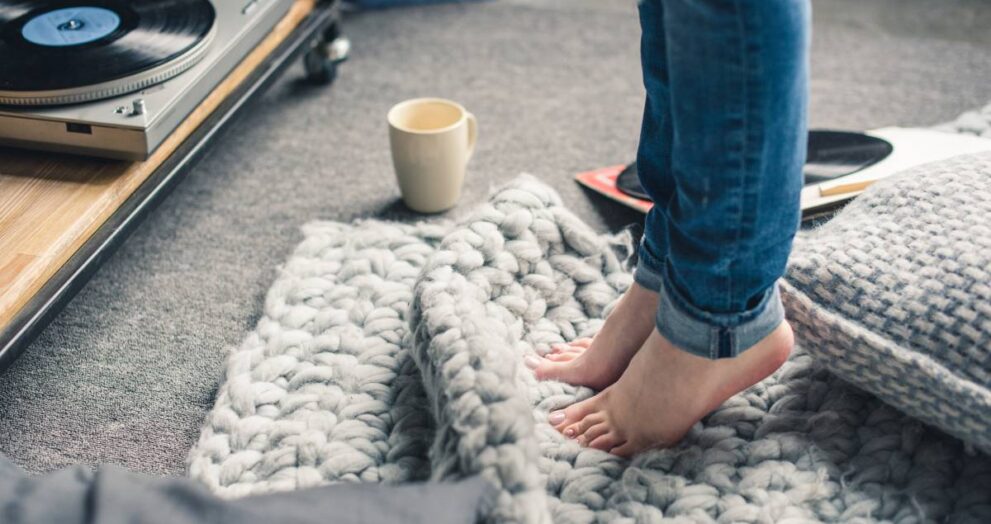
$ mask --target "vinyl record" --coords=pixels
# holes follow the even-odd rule
[[[643,200],[651,200],[640,183],[638,174],[637,163],[634,162],[627,165],[618,176],[616,182],[617,189],[622,192],[630,196]]]
[[[893,146],[885,140],[859,132],[819,130],[810,130],[808,135],[807,159],[803,167],[804,184],[814,184],[849,175],[875,164],[887,158],[893,150]],[[616,186],[623,193],[642,200],[651,200],[640,183],[636,163],[628,164],[617,177]]]
[[[215,12],[210,0],[114,0],[20,1],[0,0],[0,103],[38,105],[75,103],[118,95],[137,90],[162,81],[189,68],[204,55],[213,36]]]
[[[889,156],[893,150],[893,145],[883,139],[862,133],[842,131],[814,130],[809,133],[806,162],[803,171],[806,184],[820,183],[854,173],[879,162]]]

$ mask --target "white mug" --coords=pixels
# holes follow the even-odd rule
[[[462,106],[452,101],[436,98],[419,98],[401,102],[390,109],[387,116],[393,163],[403,199],[407,206],[416,211],[428,213],[440,212],[454,207],[460,197],[467,164],[474,150],[477,139],[477,122],[475,117]]]

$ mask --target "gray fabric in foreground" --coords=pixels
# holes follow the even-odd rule
[[[548,351],[550,344],[593,334],[633,278],[619,261],[632,244],[596,234],[571,213],[552,189],[526,176],[508,185],[456,225],[413,226],[367,220],[354,225],[313,222],[266,299],[265,316],[230,359],[224,387],[199,441],[190,454],[190,474],[225,497],[347,481],[393,482],[428,475],[437,480],[480,474],[501,490],[486,516],[493,522],[657,522],[666,519],[697,522],[920,521],[988,522],[991,518],[991,456],[970,453],[959,441],[922,424],[829,374],[800,349],[770,378],[731,399],[694,427],[677,448],[642,453],[629,462],[566,439],[546,423],[547,414],[593,392],[556,382],[538,382],[522,363],[524,355]],[[409,373],[409,356],[421,371]]]
[[[409,325],[406,314],[416,279],[445,229],[435,225],[413,226],[380,222],[361,222],[354,226],[320,221],[304,227],[305,240],[299,245],[266,296],[263,316],[255,329],[229,357],[216,404],[190,457],[189,474],[225,497],[315,486],[330,482],[405,482],[429,478],[430,470],[426,458],[433,426],[421,380],[409,353],[401,346]]]
[[[126,471],[114,466],[103,466],[93,471],[81,465],[38,476],[29,476],[0,454],[0,520],[5,524],[269,524],[368,524],[379,523],[464,524],[475,520],[491,489],[487,482],[477,477],[450,484],[411,484],[402,486],[360,485],[341,485],[245,498],[235,501],[226,501],[211,494],[200,485],[185,479],[157,478]]]
[[[917,167],[875,184],[819,230],[800,237],[791,256],[783,290],[785,304],[799,343],[840,377],[876,395],[896,407],[991,454],[991,153],[962,156]]]
[[[349,15],[343,28],[353,41],[352,56],[331,88],[314,88],[300,83],[301,67],[292,68],[231,130],[104,266],[43,334],[0,379],[0,450],[29,471],[49,471],[77,463],[111,463],[150,473],[178,475],[216,396],[228,348],[237,346],[262,315],[265,292],[277,277],[276,267],[300,241],[299,225],[317,218],[347,222],[357,217],[414,218],[398,202],[383,115],[393,103],[413,96],[438,95],[461,101],[480,118],[480,138],[458,215],[485,197],[489,189],[528,169],[556,188],[571,210],[598,231],[616,230],[643,217],[581,190],[571,179],[577,171],[632,160],[643,107],[636,0],[498,0],[490,2],[389,10]],[[991,75],[991,3],[969,0],[815,0],[811,119],[814,126],[859,129],[892,125],[931,125],[987,102]]]

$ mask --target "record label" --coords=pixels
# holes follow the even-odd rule
[[[59,47],[85,44],[102,38],[112,33],[120,26],[121,20],[117,14],[108,9],[96,7],[76,7],[58,9],[41,14],[29,20],[22,29],[22,36],[28,41],[38,45]]]

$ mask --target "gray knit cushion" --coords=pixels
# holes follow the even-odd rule
[[[801,345],[840,377],[880,397],[884,401],[987,452],[991,452],[991,154],[982,153],[921,166],[876,184],[825,226],[798,239],[783,286],[785,304]]]

